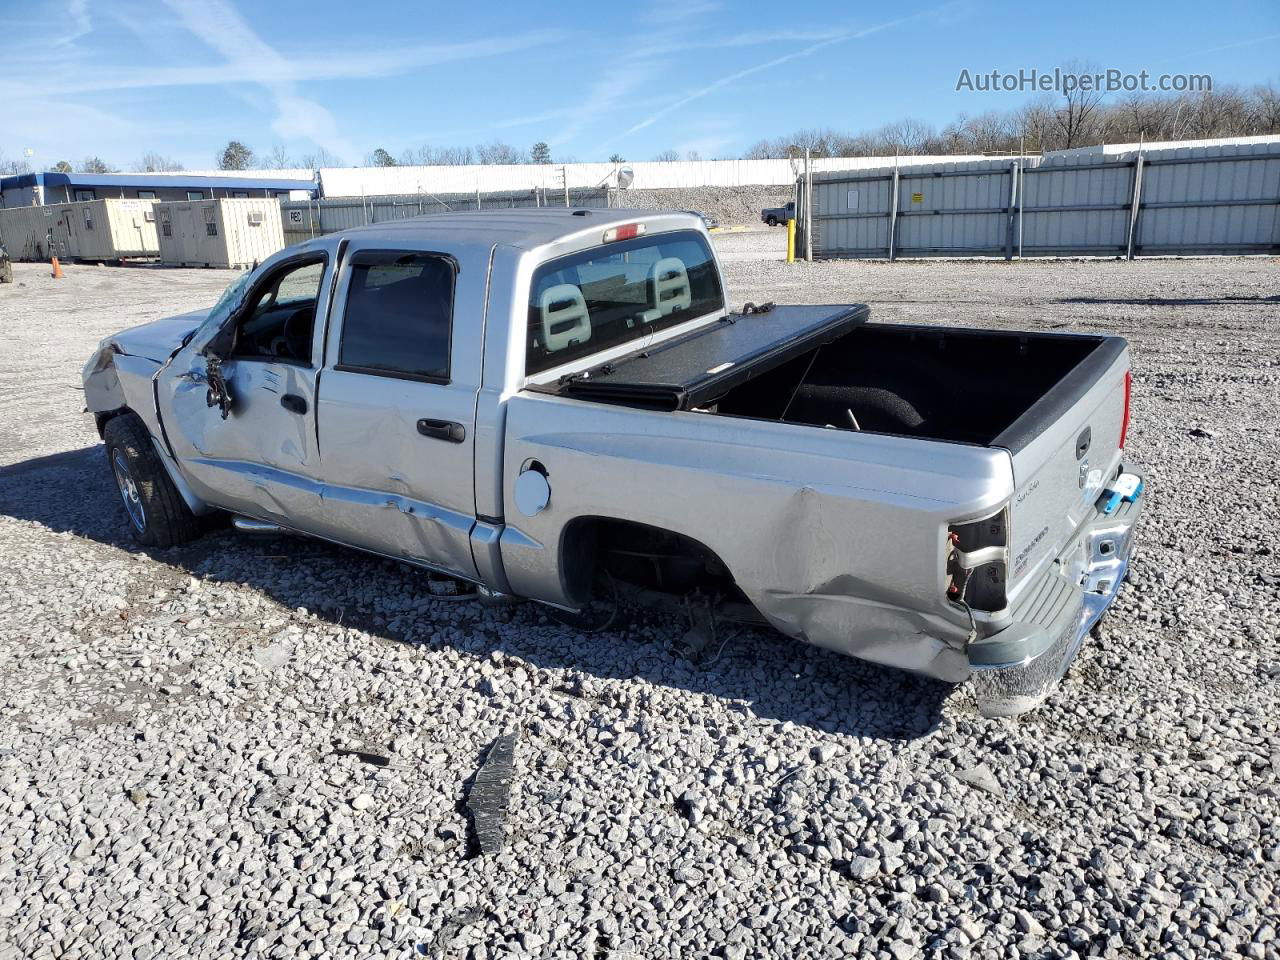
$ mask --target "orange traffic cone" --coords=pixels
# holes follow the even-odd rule
[[[63,278],[64,276],[63,272],[60,266],[58,258],[55,256],[51,258],[52,272],[51,276],[54,278]]]

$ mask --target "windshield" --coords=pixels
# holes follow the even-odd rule
[[[210,313],[211,317],[214,313],[226,315],[227,309],[238,303],[248,285],[254,272],[245,270],[235,281],[228,285],[214,305]]]
[[[724,298],[716,265],[704,236],[697,231],[678,231],[608,244],[546,263],[534,274],[529,307],[526,371],[530,375],[629,341],[640,340],[655,332],[723,309]]]
[[[258,271],[246,270],[239,277],[229,284],[211,309],[205,320],[201,322],[194,334],[187,341],[207,331],[213,331],[220,327],[232,311],[240,302],[251,280]]]

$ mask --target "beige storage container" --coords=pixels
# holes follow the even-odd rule
[[[193,201],[168,201],[155,203],[160,262],[165,265],[234,268],[249,268],[285,246],[279,204],[275,198],[237,198]]]
[[[104,199],[0,210],[0,236],[13,259],[42,261],[52,255],[69,260],[107,261],[157,257],[158,249],[152,201],[132,199]]]

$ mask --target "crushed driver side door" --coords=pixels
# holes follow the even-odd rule
[[[323,321],[328,304],[328,253],[312,250],[277,261],[255,275],[241,303],[220,327],[199,330],[190,342],[176,353],[156,377],[156,398],[165,440],[193,491],[206,502],[231,511],[307,531],[321,511],[316,449],[315,399]]]

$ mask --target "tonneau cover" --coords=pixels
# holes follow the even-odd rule
[[[661,410],[681,410],[699,405],[824,343],[837,339],[867,321],[870,307],[862,304],[844,305],[780,305],[767,312],[744,315],[732,314],[718,323],[594,369],[561,385],[558,392],[581,399]]]

